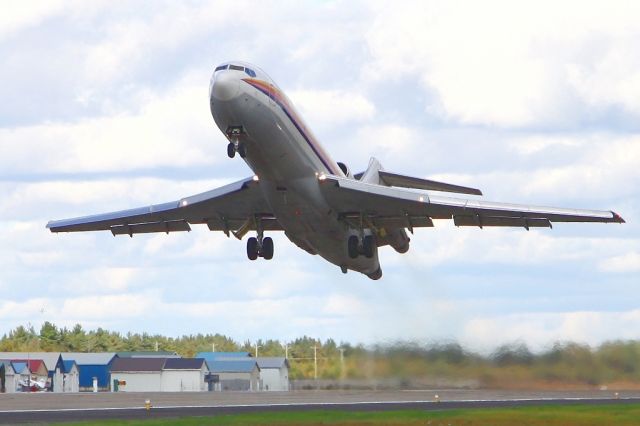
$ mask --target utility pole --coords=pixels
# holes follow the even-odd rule
[[[212,343],[212,352],[215,352],[215,343]]]
[[[156,339],[155,344],[155,351],[158,352],[159,348],[158,342]]]
[[[288,359],[288,344],[285,344],[285,359]]]
[[[317,347],[318,346],[314,345],[314,380],[318,381],[317,380]]]
[[[259,344],[257,342],[255,345],[255,357],[258,358],[258,348],[262,346],[257,345]]]
[[[344,353],[345,349],[343,348],[339,348],[340,353],[341,373],[341,379],[344,379],[345,374],[344,361]]]

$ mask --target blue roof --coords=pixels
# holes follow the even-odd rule
[[[76,369],[77,367],[76,362],[73,360],[65,360],[63,361],[64,367],[64,372],[66,373],[70,372],[74,365],[76,365]]]
[[[19,374],[23,374],[22,373],[27,366],[27,362],[23,362],[15,361],[11,363],[13,367],[15,372]]]
[[[248,352],[199,352],[196,356],[196,358],[203,358],[208,361],[212,361],[217,360],[221,358],[244,358],[251,357],[251,354]]]
[[[226,359],[228,360],[219,360],[207,361],[209,368],[212,373],[223,372],[236,372],[249,373],[258,367],[256,361],[253,359],[246,359],[232,360]]]

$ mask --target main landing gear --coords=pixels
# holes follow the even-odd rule
[[[257,237],[252,237],[247,240],[247,257],[251,260],[255,260],[259,257],[263,257],[264,259],[269,260],[273,258],[274,250],[274,244],[271,237],[264,237],[262,225],[259,219],[257,221]]]
[[[362,238],[362,241],[357,235],[352,235],[348,238],[347,245],[349,258],[356,259],[359,255],[363,255],[368,258],[372,258],[374,254],[376,245],[375,239],[373,235],[367,235]]]
[[[244,143],[238,141],[234,142],[230,142],[227,147],[227,153],[230,158],[234,158],[237,151],[241,158],[246,158],[246,147]]]

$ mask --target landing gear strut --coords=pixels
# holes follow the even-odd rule
[[[352,235],[348,238],[347,245],[349,258],[356,259],[359,255],[363,255],[368,258],[372,258],[374,254],[376,245],[375,239],[373,235],[367,235],[362,238],[361,242],[357,235]]]

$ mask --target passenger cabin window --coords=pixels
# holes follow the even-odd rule
[[[243,71],[246,69],[242,66],[234,65],[229,65],[229,69],[234,70]]]
[[[245,72],[251,77],[256,77],[256,75],[255,71],[249,68],[246,68],[245,66]]]
[[[216,67],[214,72],[215,72],[227,69],[227,64],[223,65],[221,65],[217,67]]]

